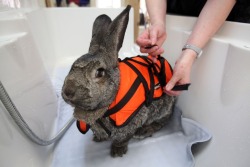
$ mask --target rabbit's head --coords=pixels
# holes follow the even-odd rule
[[[74,62],[68,75],[66,76],[62,90],[62,96],[65,101],[75,107],[75,111],[82,112],[87,112],[92,113],[99,110],[103,108],[107,109],[115,97],[118,89],[120,79],[118,65],[118,53],[122,45],[123,41],[129,18],[129,14],[130,6],[129,6],[112,21],[107,15],[102,15],[98,16],[94,22],[92,32],[92,37],[90,45],[89,52],[79,58]]]

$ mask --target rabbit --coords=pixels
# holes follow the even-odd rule
[[[99,141],[110,140],[112,141],[110,153],[112,157],[120,157],[127,153],[128,147],[128,143],[131,138],[137,138],[142,139],[150,136],[164,126],[172,113],[176,98],[163,93],[160,97],[147,104],[143,103],[139,109],[127,123],[118,127],[110,117],[105,116],[105,114],[116,97],[120,84],[121,77],[120,76],[121,72],[119,68],[118,52],[122,46],[125,33],[129,19],[129,13],[131,6],[127,6],[113,21],[105,14],[98,16],[93,23],[92,36],[88,53],[77,59],[73,64],[69,73],[66,77],[62,89],[62,96],[66,103],[71,104],[74,108],[74,116],[78,121],[84,121],[90,128],[93,132],[94,136],[93,140],[99,142]],[[164,85],[160,85],[162,90]]]

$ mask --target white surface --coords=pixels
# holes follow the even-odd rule
[[[45,1],[41,0],[31,0],[33,1],[29,0],[1,0],[0,3],[0,12],[2,11],[13,10],[11,9],[26,8],[32,8],[45,7]]]
[[[27,14],[32,33],[34,36],[36,44],[39,45],[38,49],[43,59],[46,63],[46,67],[49,71],[53,71],[56,64],[59,62],[74,60],[88,52],[90,42],[92,33],[92,26],[94,21],[96,17],[102,14],[107,14],[112,20],[120,13],[121,9],[109,9],[87,8],[51,8],[49,9],[38,10]],[[130,21],[128,25],[124,39],[124,43],[119,53],[120,56],[129,55],[131,49],[133,45],[133,21]],[[130,12],[130,20],[134,19],[133,18],[133,8]]]
[[[106,13],[114,17],[122,10],[118,9],[104,9],[100,10],[94,9],[65,9],[49,9],[39,10],[24,14],[20,11],[8,11],[0,13],[0,78],[15,103],[30,126],[43,138],[50,137],[54,130],[59,128],[68,118],[64,116],[59,117],[57,111],[57,99],[54,88],[52,86],[50,78],[55,79],[57,67],[70,64],[78,57],[87,52],[91,34],[90,30],[95,17],[101,13]],[[191,89],[180,97],[178,104],[184,112],[184,116],[194,119],[211,131],[213,138],[206,147],[196,154],[196,166],[201,167],[249,167],[250,161],[250,131],[248,130],[250,114],[249,98],[250,93],[249,72],[250,64],[249,47],[250,43],[249,24],[227,23],[204,50],[203,56],[197,60],[193,68]],[[54,147],[41,147],[32,143],[20,132],[0,103],[0,167],[28,167],[39,167],[50,166],[54,156]],[[168,38],[165,47],[167,57],[173,64],[180,51],[196,19],[191,18],[172,16],[167,18]],[[121,55],[129,55],[129,51],[133,46],[133,26],[130,21]],[[78,136],[75,140],[80,143],[82,139],[90,141],[77,131],[74,126],[68,133],[69,138],[72,132]],[[84,151],[72,142],[68,141],[60,148],[69,148],[73,150]],[[71,162],[78,160],[84,163],[83,155],[73,155]],[[66,156],[64,152],[56,155],[65,159],[72,156],[69,150]],[[98,148],[105,147],[108,154],[109,144],[95,146]],[[140,148],[136,142],[132,142],[130,148]],[[155,143],[149,139],[145,139],[145,143]],[[159,143],[164,141],[165,137],[159,137]],[[56,166],[61,161],[53,161]],[[59,121],[58,128],[55,123]],[[155,149],[161,151],[156,145]],[[80,34],[84,34],[79,39]]]
[[[56,64],[64,64],[64,62],[70,63],[77,58],[88,51],[92,26],[94,19],[97,15],[105,13],[113,18],[123,9],[101,9],[103,10],[82,8],[74,9],[51,9],[30,10],[8,10],[0,12],[0,78],[13,101],[25,120],[34,132],[40,137],[44,139],[49,139],[55,134],[55,130],[59,129],[57,126],[58,121],[62,123],[66,123],[58,117],[57,106],[58,98],[55,93],[55,89],[52,85],[51,77],[55,79],[54,72]],[[0,166],[3,167],[34,167],[38,167],[51,166],[54,153],[53,146],[45,147],[38,146],[28,140],[20,131],[4,108],[0,102]],[[133,46],[133,24],[130,22],[125,39],[126,44],[124,48],[129,47],[129,43]],[[81,33],[83,37],[79,37]]]
[[[212,141],[200,152],[196,156],[197,167],[249,167],[250,161],[249,157],[250,153],[250,133],[249,129],[250,111],[250,77],[249,73],[250,69],[250,24],[227,22],[204,49],[203,55],[195,62],[192,71],[190,90],[181,95],[177,104],[183,111],[183,115],[200,123],[210,130],[213,135]],[[167,16],[167,25],[168,37],[164,47],[166,51],[165,54],[172,65],[181,52],[181,48],[185,43],[188,36],[196,19],[191,17]]]
[[[0,17],[0,79],[18,109],[21,113],[23,117],[30,126],[33,131],[40,137],[46,139],[50,138],[55,128],[55,122],[57,115],[57,100],[55,96],[55,92],[53,88],[47,72],[44,67],[41,57],[34,42],[34,40],[31,34],[26,20],[22,13],[16,12],[18,13],[8,12],[1,12],[0,15],[4,15],[6,17]],[[51,147],[44,147],[38,146],[32,143],[24,137],[0,102],[0,167],[17,166],[38,166],[36,167],[48,166],[51,162],[50,158],[53,152],[52,152]]]
[[[68,167],[72,166],[73,163],[75,167],[87,166],[90,167],[105,167],[110,166],[133,167],[135,166],[140,167],[187,167],[193,167],[195,163],[191,151],[191,145],[194,143],[207,141],[210,136],[196,125],[197,124],[188,119],[183,119],[183,127],[185,127],[184,132],[180,131],[172,131],[166,127],[151,137],[140,141],[136,140],[130,140],[127,154],[122,157],[114,158],[110,157],[110,146],[111,142],[109,141],[98,143],[92,141],[92,134],[93,133],[89,132],[85,135],[80,134],[76,128],[72,127],[70,130],[57,146],[55,153],[53,167],[59,167],[63,166]]]

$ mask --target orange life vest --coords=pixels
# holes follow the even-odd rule
[[[135,56],[137,57],[127,58],[119,62],[120,78],[120,83],[118,92],[114,100],[109,107],[107,111],[104,115],[104,117],[109,117],[114,123],[117,127],[124,126],[133,118],[143,105],[149,106],[152,101],[162,96],[163,92],[163,86],[171,79],[172,75],[172,69],[170,65],[167,60],[160,56],[158,56],[157,62],[153,63],[149,56]],[[80,132],[85,133],[90,128],[84,121],[77,121],[77,126]],[[98,123],[105,129],[99,120]]]

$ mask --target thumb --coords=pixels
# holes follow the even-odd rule
[[[178,79],[177,78],[173,76],[169,82],[167,84],[165,88],[167,91],[171,91],[174,86],[175,86],[178,81]]]
[[[151,29],[150,33],[149,31],[150,35],[151,45],[155,45],[157,41],[157,31],[155,29]]]

